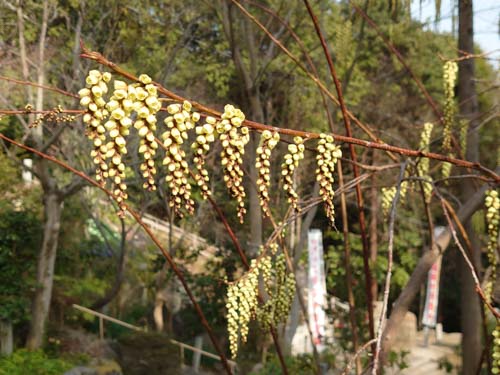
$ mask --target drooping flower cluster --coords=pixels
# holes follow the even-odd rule
[[[238,208],[238,217],[242,223],[246,210],[244,200],[246,195],[243,184],[243,176],[244,174],[242,169],[244,149],[249,140],[249,129],[243,125],[245,117],[242,111],[229,104],[224,107],[224,112],[221,117],[221,121],[217,125],[216,129],[220,136],[220,140],[222,145],[221,158],[224,174],[224,180],[228,189],[233,197],[237,200]]]
[[[195,112],[191,113],[192,106],[190,102],[184,100],[184,104],[172,104],[167,107],[169,115],[164,121],[168,129],[162,135],[164,142],[163,144],[166,150],[165,157],[163,161],[167,173],[166,180],[170,189],[171,198],[169,204],[174,210],[177,215],[182,216],[181,208],[184,208],[191,215],[194,211],[194,202],[191,198],[191,186],[188,181],[189,177],[189,169],[185,152],[182,148],[184,141],[188,139],[188,135],[187,131],[194,128],[195,123],[199,121],[200,117],[199,113]]]
[[[28,125],[29,128],[35,128],[43,122],[55,123],[59,124],[60,123],[67,123],[74,122],[76,117],[73,115],[63,113],[63,109],[61,105],[58,105],[50,111],[48,111],[38,116],[33,122]],[[27,104],[24,109],[25,113],[29,113],[33,112],[33,107],[31,104]]]
[[[451,148],[451,137],[455,113],[454,96],[454,88],[457,76],[458,66],[456,62],[452,61],[447,61],[443,67],[443,83],[445,98],[443,120],[444,120],[443,137],[443,149],[448,152]]]
[[[86,123],[86,135],[93,143],[93,148],[91,156],[96,167],[96,179],[103,187],[108,176],[108,167],[106,161],[107,148],[106,145],[106,130],[103,125],[103,121],[108,117],[109,113],[105,107],[106,103],[102,96],[108,92],[108,84],[111,79],[111,73],[102,73],[96,70],[91,70],[86,78],[86,88],[79,90],[80,101],[80,105],[88,110],[83,117],[83,122]]]
[[[445,161],[441,165],[441,174],[443,179],[445,179],[449,178],[450,177],[453,164]],[[453,154],[449,153],[448,156],[449,157],[453,157]],[[445,182],[447,185],[448,181],[446,179]]]
[[[497,324],[494,331],[493,330],[492,355],[492,374],[500,374],[500,324]]]
[[[262,133],[259,145],[256,151],[257,155],[255,165],[258,173],[258,177],[256,183],[259,196],[260,205],[261,205],[264,216],[268,216],[269,212],[268,201],[269,203],[270,169],[270,162],[271,152],[279,142],[280,137],[278,132],[273,133],[268,130],[262,131]]]
[[[140,74],[139,79],[142,85],[133,85],[129,86],[129,99],[134,101],[134,109],[137,113],[137,117],[133,127],[137,129],[140,139],[140,143],[138,151],[143,157],[143,161],[140,166],[141,173],[145,181],[142,188],[151,191],[156,190],[155,177],[157,172],[154,159],[158,145],[155,136],[157,120],[156,114],[161,108],[161,104],[159,100],[156,86],[151,83],[152,79],[144,74]]]
[[[293,273],[286,273],[285,254],[279,254],[276,259],[275,264],[277,289],[275,299],[275,303],[274,316],[273,320],[275,324],[286,321],[295,293],[295,278]]]
[[[107,157],[110,161],[109,165],[109,177],[113,179],[114,184],[113,193],[119,205],[127,199],[127,186],[125,183],[125,166],[123,159],[127,153],[127,143],[126,138],[129,134],[133,122],[131,116],[134,106],[134,101],[128,98],[129,91],[129,87],[125,81],[114,80],[114,89],[113,94],[106,105],[106,108],[110,114],[109,118],[104,125],[107,131],[111,141],[107,143]],[[125,207],[121,207],[122,211]]]
[[[419,145],[421,151],[428,152],[432,130],[434,125],[431,123],[425,123],[424,128],[421,134],[420,147]],[[421,158],[418,163],[417,170],[418,176],[427,180],[432,178],[429,175],[429,158]],[[423,181],[423,186],[425,198],[428,203],[431,198],[433,186],[427,181]]]
[[[466,119],[461,119],[459,122],[459,126],[460,130],[459,135],[460,148],[462,153],[462,156],[465,157],[467,149],[467,145],[468,127],[469,123]]]
[[[500,199],[497,191],[492,189],[486,192],[485,205],[487,210],[486,214],[486,218],[488,234],[488,245],[487,243],[488,259],[492,269],[491,278],[489,282],[491,290],[495,284],[498,260],[497,259],[497,253],[500,217]],[[491,291],[487,294],[489,298],[491,295]]]
[[[389,216],[392,203],[395,197],[397,191],[397,187],[393,186],[391,187],[382,187],[381,191],[382,193],[382,202],[381,202],[383,214],[386,219]]]
[[[304,141],[302,137],[296,136],[294,139],[294,143],[288,145],[288,153],[284,157],[284,161],[281,166],[281,172],[284,180],[283,189],[288,197],[288,201],[294,209],[298,210],[298,195],[295,190],[294,185],[294,173],[298,166],[300,161],[304,158]]]
[[[324,202],[326,215],[329,220],[331,225],[334,226],[335,215],[333,199],[334,199],[334,190],[333,186],[334,178],[335,166],[338,158],[342,157],[342,153],[340,147],[335,145],[333,137],[331,135],[321,134],[318,142],[316,159],[317,161],[316,178],[320,186],[319,192]]]
[[[203,125],[196,126],[196,137],[195,141],[191,146],[194,151],[194,156],[193,160],[196,168],[195,179],[201,190],[202,195],[205,200],[211,193],[208,183],[209,183],[209,175],[207,170],[205,167],[205,161],[207,153],[210,151],[210,144],[215,141],[217,133],[215,128],[216,122],[215,117],[207,116]]]
[[[389,217],[392,204],[397,192],[397,186],[390,187],[382,187],[381,191],[382,195],[382,199],[381,203],[383,215],[386,219]],[[401,183],[399,200],[404,204],[409,185],[408,181],[404,180]],[[405,171],[405,179],[409,175],[407,171]]]
[[[251,261],[250,269],[242,278],[228,286],[227,295],[227,302],[226,306],[228,310],[227,316],[228,324],[228,330],[230,346],[230,350],[233,358],[237,356],[239,341],[246,343],[248,332],[248,325],[253,314],[254,316],[257,303],[259,272],[258,264],[255,259]]]
[[[257,308],[256,315],[258,321],[262,328],[267,329],[272,325],[276,325],[285,322],[288,316],[289,312],[295,293],[295,278],[293,273],[286,273],[285,255],[283,253],[276,256],[272,270],[269,275],[269,281],[266,290],[268,297],[267,301],[262,305]],[[271,268],[271,264],[268,266]]]

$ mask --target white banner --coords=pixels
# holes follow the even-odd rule
[[[440,276],[442,256],[440,256],[432,266],[428,273],[428,274],[425,305],[422,318],[422,325],[432,328],[436,326],[438,309]],[[436,227],[434,231],[434,236],[437,238],[444,229],[444,227]]]
[[[309,261],[308,284],[308,315],[313,337],[313,341],[315,345],[320,345],[324,343],[325,334],[326,316],[324,309],[326,306],[326,285],[323,254],[322,232],[316,228],[308,232],[308,249]]]

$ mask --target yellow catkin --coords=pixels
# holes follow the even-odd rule
[[[166,110],[169,114],[164,121],[168,129],[162,134],[163,144],[166,150],[165,156],[163,160],[163,164],[166,168],[167,175],[165,179],[170,189],[170,195],[169,206],[172,207],[177,215],[182,216],[182,210],[184,209],[191,215],[194,211],[194,202],[191,198],[191,186],[189,182],[189,168],[186,159],[186,154],[182,147],[183,143],[188,139],[188,135],[187,131],[193,129],[200,116],[197,112],[192,112],[192,106],[190,102],[185,101],[181,104],[178,103],[169,105]]]
[[[460,130],[459,137],[460,146],[462,154],[465,157],[467,150],[467,143],[468,129],[469,121],[463,119],[459,121]]]
[[[420,150],[425,152],[429,152],[429,147],[432,130],[434,125],[431,123],[425,123],[424,128],[421,134],[420,145]],[[417,166],[417,170],[418,176],[427,180],[430,180],[431,178],[429,174],[429,158],[421,158],[418,162]],[[423,186],[425,198],[427,202],[430,202],[433,186],[432,188],[432,184],[426,181],[423,181]]]
[[[151,83],[153,81],[148,75],[142,74],[138,77],[141,83],[129,86],[129,99],[134,101],[134,109],[137,115],[134,126],[138,133],[140,140],[138,152],[142,155],[143,161],[140,166],[141,174],[144,179],[143,188],[150,191],[156,190],[155,179],[157,172],[154,159],[158,148],[158,144],[156,140],[155,135],[157,128],[157,121],[156,114],[161,108],[161,104],[159,100],[156,86]]]
[[[392,203],[396,194],[397,188],[395,187],[384,187],[381,189],[382,195],[382,202],[381,202],[383,214],[385,218],[388,218],[390,211]]]
[[[268,202],[269,204],[270,168],[271,166],[270,161],[271,153],[272,151],[278,143],[280,138],[279,133],[275,132],[273,133],[265,129],[262,133],[259,145],[256,151],[257,156],[256,157],[255,167],[257,171],[258,175],[256,183],[260,203],[264,216],[268,216],[269,212]]]
[[[125,207],[122,205],[128,196],[126,191],[128,186],[125,183],[125,164],[123,160],[128,151],[127,148],[127,137],[133,122],[131,116],[133,109],[133,101],[128,97],[129,91],[129,86],[126,82],[118,80],[114,80],[114,89],[113,94],[107,103],[106,108],[110,114],[109,119],[103,124],[111,141],[107,143],[107,158],[109,161],[109,178],[114,181],[113,193],[117,202],[121,205],[121,210],[124,211]]]
[[[292,206],[296,210],[298,210],[298,195],[294,187],[294,174],[299,165],[299,163],[304,157],[304,153],[305,147],[303,138],[297,135],[294,139],[294,143],[288,145],[288,153],[284,155],[284,160],[281,166],[281,172],[283,180],[283,189],[285,192],[288,201]]]
[[[490,265],[492,269],[490,282],[492,283],[489,292],[486,297],[490,298],[492,289],[495,284],[498,262],[497,257],[498,237],[499,233],[500,213],[500,199],[497,191],[492,189],[485,192],[485,197],[486,217],[488,236],[487,252]]]
[[[251,261],[249,270],[245,275],[235,282],[229,285],[227,291],[227,300],[226,305],[227,311],[228,331],[231,355],[234,359],[237,355],[239,346],[239,342],[246,343],[249,331],[248,325],[251,319],[256,314],[259,276],[260,267],[255,259]]]
[[[93,143],[93,149],[91,152],[91,156],[96,167],[96,179],[103,187],[108,177],[108,166],[106,160],[107,149],[106,144],[106,130],[102,123],[108,118],[109,113],[105,107],[106,102],[103,97],[108,91],[108,84],[111,79],[111,73],[102,73],[97,70],[91,70],[86,78],[86,87],[79,91],[80,101],[80,105],[87,110],[83,117],[83,121],[86,125],[86,135]]]
[[[493,330],[492,351],[492,374],[500,374],[500,324],[497,324],[494,331]]]
[[[318,143],[316,161],[317,159],[316,178],[320,186],[320,190],[319,192],[324,202],[326,215],[329,220],[331,225],[334,226],[335,215],[333,199],[334,199],[334,190],[333,186],[334,178],[335,166],[338,158],[342,157],[342,153],[340,147],[335,145],[333,137],[331,135],[321,134]]]
[[[244,149],[249,140],[249,129],[243,125],[245,117],[242,111],[229,104],[224,107],[224,112],[221,117],[221,121],[217,122],[217,131],[220,135],[220,139],[222,147],[221,156],[221,162],[223,167],[224,177],[224,181],[231,194],[237,201],[238,208],[237,214],[241,223],[243,222],[246,211],[244,200],[246,195],[243,184],[243,171],[242,167],[243,161]]]
[[[449,162],[442,162],[441,167],[441,174],[443,179],[445,179],[445,182],[447,185],[448,183],[447,179],[450,177],[453,164]],[[450,153],[446,156],[451,157],[455,156],[451,153]]]
[[[449,152],[451,149],[451,138],[455,113],[454,94],[454,90],[458,69],[457,63],[453,61],[446,61],[443,67],[443,83],[445,100],[443,118],[444,122],[443,135],[443,148],[445,152]]]
[[[205,162],[206,156],[210,150],[210,145],[215,141],[217,134],[215,127],[216,125],[216,118],[209,116],[207,116],[204,124],[201,124],[196,127],[196,138],[191,147],[194,152],[194,156],[193,160],[196,170],[195,175],[195,179],[199,187],[200,187],[203,198],[205,199],[211,195],[211,192],[209,186],[209,175],[208,171],[205,167]]]
[[[260,325],[264,329],[268,329],[271,325],[275,325],[286,322],[289,312],[292,303],[295,295],[295,276],[292,272],[287,273],[286,266],[285,257],[283,253],[277,255],[272,266],[272,271],[269,276],[272,276],[273,283],[266,287],[267,296],[268,298],[266,302],[257,308],[256,317]]]

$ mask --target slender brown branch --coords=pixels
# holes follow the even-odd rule
[[[270,15],[276,19],[285,27],[295,41],[299,47],[307,62],[314,76],[319,80],[320,78],[318,71],[308,51],[301,39],[294,31],[290,25],[275,12],[271,9],[251,0],[242,0],[256,7],[257,7]],[[322,99],[323,105],[325,109],[326,114],[329,125],[332,132],[334,131],[334,125],[332,116],[327,102],[325,93],[318,87]]]
[[[358,336],[355,312],[355,302],[353,290],[353,284],[350,253],[351,249],[349,238],[348,216],[347,211],[347,207],[344,190],[340,193],[342,225],[344,241],[344,264],[346,275],[347,292],[349,308],[349,318],[351,326],[353,346],[354,351],[358,352]],[[337,166],[339,181],[339,189],[342,189],[344,185],[342,163],[339,159]],[[361,363],[359,357],[356,357],[356,373],[359,375],[361,372]]]
[[[475,169],[480,171],[492,177],[497,183],[500,182],[500,176],[478,163],[450,157],[445,155],[417,150],[406,149],[386,144],[380,141],[374,142],[331,133],[338,142],[343,142],[368,148],[384,150],[408,156],[419,157],[424,157],[435,160],[446,161],[461,167]],[[300,136],[307,139],[314,139],[319,138],[320,134],[318,133],[296,130],[268,125],[245,119],[244,124],[253,129],[259,131],[268,130],[286,135],[295,136]],[[98,63],[109,68],[118,74],[130,80],[139,82],[138,77],[126,71],[97,52],[90,51],[82,44],[82,52],[81,57],[96,61]],[[188,99],[170,91],[157,82],[154,82],[160,92],[168,97],[181,102]],[[189,100],[196,109],[214,116],[220,117],[221,113],[195,101]]]
[[[499,49],[495,49],[495,50],[490,51],[479,54],[472,54],[465,51],[463,51],[459,50],[459,51],[463,56],[455,58],[450,59],[446,58],[440,54],[438,54],[438,56],[443,62],[446,61],[451,61],[458,62],[470,59],[483,58],[484,58],[489,55],[495,53],[499,51]]]
[[[372,287],[373,279],[370,267],[370,255],[369,244],[366,232],[366,226],[363,197],[359,183],[356,187],[356,197],[358,209],[358,216],[363,249],[363,259],[365,279],[365,289],[368,313],[370,338],[374,338],[375,334],[373,310],[373,302]],[[308,0],[303,0],[314,25],[317,34],[319,39],[329,67],[330,73],[334,82],[343,118],[346,134],[348,137],[352,137],[352,132],[350,122],[342,92],[341,85],[336,73],[335,67],[327,46],[326,41],[319,25],[319,22],[310,5]],[[349,144],[350,157],[353,162],[357,161],[356,151],[353,145]],[[357,165],[353,163],[353,173],[356,179],[359,175],[359,170]],[[375,350],[374,345],[371,351]]]
[[[202,324],[207,332],[214,347],[221,359],[221,361],[227,373],[232,375],[232,371],[227,361],[227,359],[204,314],[191,291],[184,277],[182,272],[177,266],[174,260],[167,250],[162,246],[160,241],[154,235],[151,230],[142,220],[139,214],[122,202],[120,204],[135,220],[144,230],[159,249],[160,250],[181,283],[185,291],[193,305]],[[92,185],[100,189],[110,197],[114,199],[113,193],[100,185],[100,184],[82,172],[70,166],[64,162],[54,157],[41,152],[7,137],[0,132],[0,138],[9,143],[15,146],[30,152],[42,158],[50,161],[80,177]]]
[[[430,242],[430,248],[433,248],[435,243],[434,225],[432,217],[431,207],[430,206],[430,202],[427,202],[425,191],[424,187],[425,181],[420,180],[418,181],[421,195],[424,208],[426,214],[426,218],[428,223],[428,227]]]
[[[293,261],[289,254],[288,250],[284,241],[280,235],[278,239],[285,258],[286,263],[288,268],[293,275],[295,280],[296,290],[296,294],[306,326],[308,330],[310,340],[313,351],[313,355],[314,361],[316,365],[316,372],[318,375],[321,373],[319,355],[313,338],[313,334],[311,329],[311,325],[309,320],[305,303],[303,298],[303,294],[295,272],[295,268],[293,264]],[[278,229],[276,222],[271,214],[269,214],[269,218],[272,224],[275,231]]]
[[[391,205],[389,228],[388,251],[388,260],[387,271],[384,289],[384,294],[382,308],[380,313],[379,324],[377,332],[376,348],[372,370],[372,375],[377,375],[382,340],[382,334],[385,328],[386,314],[389,298],[391,278],[392,276],[393,256],[394,236],[394,227],[396,215],[396,209],[401,193],[401,189],[405,171],[408,161],[406,161],[401,167],[396,193]]]
[[[347,375],[352,367],[353,364],[362,353],[370,346],[377,341],[375,340],[377,339],[371,339],[362,346],[349,361],[346,367],[342,373],[342,375]]]
[[[224,225],[233,243],[236,248],[241,259],[246,268],[247,269],[251,269],[247,258],[237,238],[229,224],[225,216],[220,208],[210,196],[208,199],[213,208],[217,213]],[[284,374],[287,374],[288,372],[279,340],[277,333],[274,327],[270,325],[270,331],[282,369]],[[261,298],[259,294],[259,301]]]
[[[229,223],[223,212],[212,197],[208,196],[208,200],[212,207],[216,212],[222,222],[234,245],[242,262],[247,270],[250,269],[250,265],[241,245]],[[284,358],[280,343],[279,342],[279,338],[275,329],[272,325],[270,331],[282,369],[284,374],[288,373],[287,367]],[[166,149],[162,142],[156,138],[156,141],[162,148]],[[190,171],[191,176],[195,177],[194,176],[193,172]],[[260,294],[258,299],[261,299]]]
[[[47,114],[52,113],[55,111],[53,110],[26,110],[28,109],[20,110],[6,110],[0,109],[0,115],[19,115],[26,114],[24,115],[35,114]],[[87,111],[83,110],[67,109],[62,109],[59,113],[64,113],[78,115],[84,114]]]
[[[452,217],[459,230],[461,235],[464,240],[469,252],[469,254],[472,254],[473,248],[468,235],[467,236],[467,232],[458,218],[456,213],[454,209],[451,205],[448,200],[441,196],[441,200],[446,207],[449,213]]]
[[[316,84],[332,101],[338,105],[340,104],[337,98],[332,94],[321,80],[308,71],[306,67],[300,62],[298,58],[291,53],[266,27],[251,14],[236,0],[229,0],[233,3],[250,19],[260,28],[261,28],[272,41]],[[383,143],[383,141],[378,138],[368,126],[364,124],[351,113],[348,111],[349,116],[370,138],[378,143]],[[392,159],[396,162],[398,160]],[[394,158],[394,156],[389,155]]]
[[[431,96],[419,78],[415,74],[401,54],[391,42],[387,38],[382,32],[376,23],[357,5],[352,0],[348,0],[351,5],[366,21],[377,33],[384,42],[389,50],[394,54],[403,66],[414,81],[425,98],[429,105],[432,109],[437,119],[441,122],[442,120],[442,113],[438,108],[437,104]]]
[[[40,84],[28,81],[20,80],[8,77],[2,76],[0,76],[0,80],[2,80],[22,85],[35,87],[40,88],[58,93],[66,96],[75,98],[79,98],[79,96],[77,95],[59,88]]]
[[[449,214],[448,209],[444,201],[437,191],[437,195],[440,199],[444,214],[449,226],[454,241],[462,255],[465,261],[471,272],[472,277],[475,283],[476,291],[485,305],[486,305],[498,322],[500,318],[500,314],[491,305],[488,301],[481,287],[481,284],[476,272],[475,268],[468,256],[465,250],[459,240],[454,226]]]

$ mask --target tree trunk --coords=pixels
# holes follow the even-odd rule
[[[371,210],[369,226],[369,236],[370,260],[373,266],[376,263],[378,252],[378,218],[379,206],[378,199],[379,195],[378,190],[376,183],[376,176],[375,172],[372,176],[371,181],[372,183],[370,191],[371,203],[370,201]],[[378,297],[378,286],[376,278],[372,278],[371,292],[375,302]],[[373,156],[372,164],[375,165],[376,154],[374,151]]]
[[[7,320],[0,320],[0,356],[7,356],[13,353],[13,333],[12,322]]]
[[[37,286],[32,306],[32,318],[27,343],[27,348],[34,350],[41,347],[45,330],[45,325],[48,317],[53,285],[54,269],[61,222],[62,207],[63,207],[60,197],[55,192],[51,192],[45,195],[44,200],[45,221],[42,246],[39,255],[37,267]]]
[[[389,352],[393,344],[399,328],[411,304],[427,276],[428,272],[434,263],[445,251],[451,239],[451,233],[448,227],[435,240],[433,248],[426,250],[423,255],[419,260],[408,282],[395,302],[391,313],[386,325],[382,338],[382,351],[381,358],[385,358]],[[457,213],[458,219],[463,222],[469,219],[482,203],[484,198],[484,194],[488,187],[485,185],[478,191],[472,195]]]
[[[481,335],[481,313],[480,302],[475,290],[475,285],[471,273],[462,257],[460,261],[461,281],[461,315],[463,370],[463,374],[472,374],[476,372],[482,354]],[[468,59],[459,63],[458,89],[458,99],[461,104],[460,115],[469,121],[467,144],[467,150],[462,150],[465,154],[468,161],[479,162],[479,140],[477,116],[479,112],[479,107],[474,78],[474,59]],[[461,0],[459,4],[459,32],[458,49],[466,53],[473,54],[473,7],[472,0]],[[472,244],[471,260],[477,270],[480,263],[481,251],[480,242],[477,234],[469,223],[466,223],[467,234]],[[472,179],[465,179],[461,185],[461,196],[465,200],[475,192],[476,188]]]

